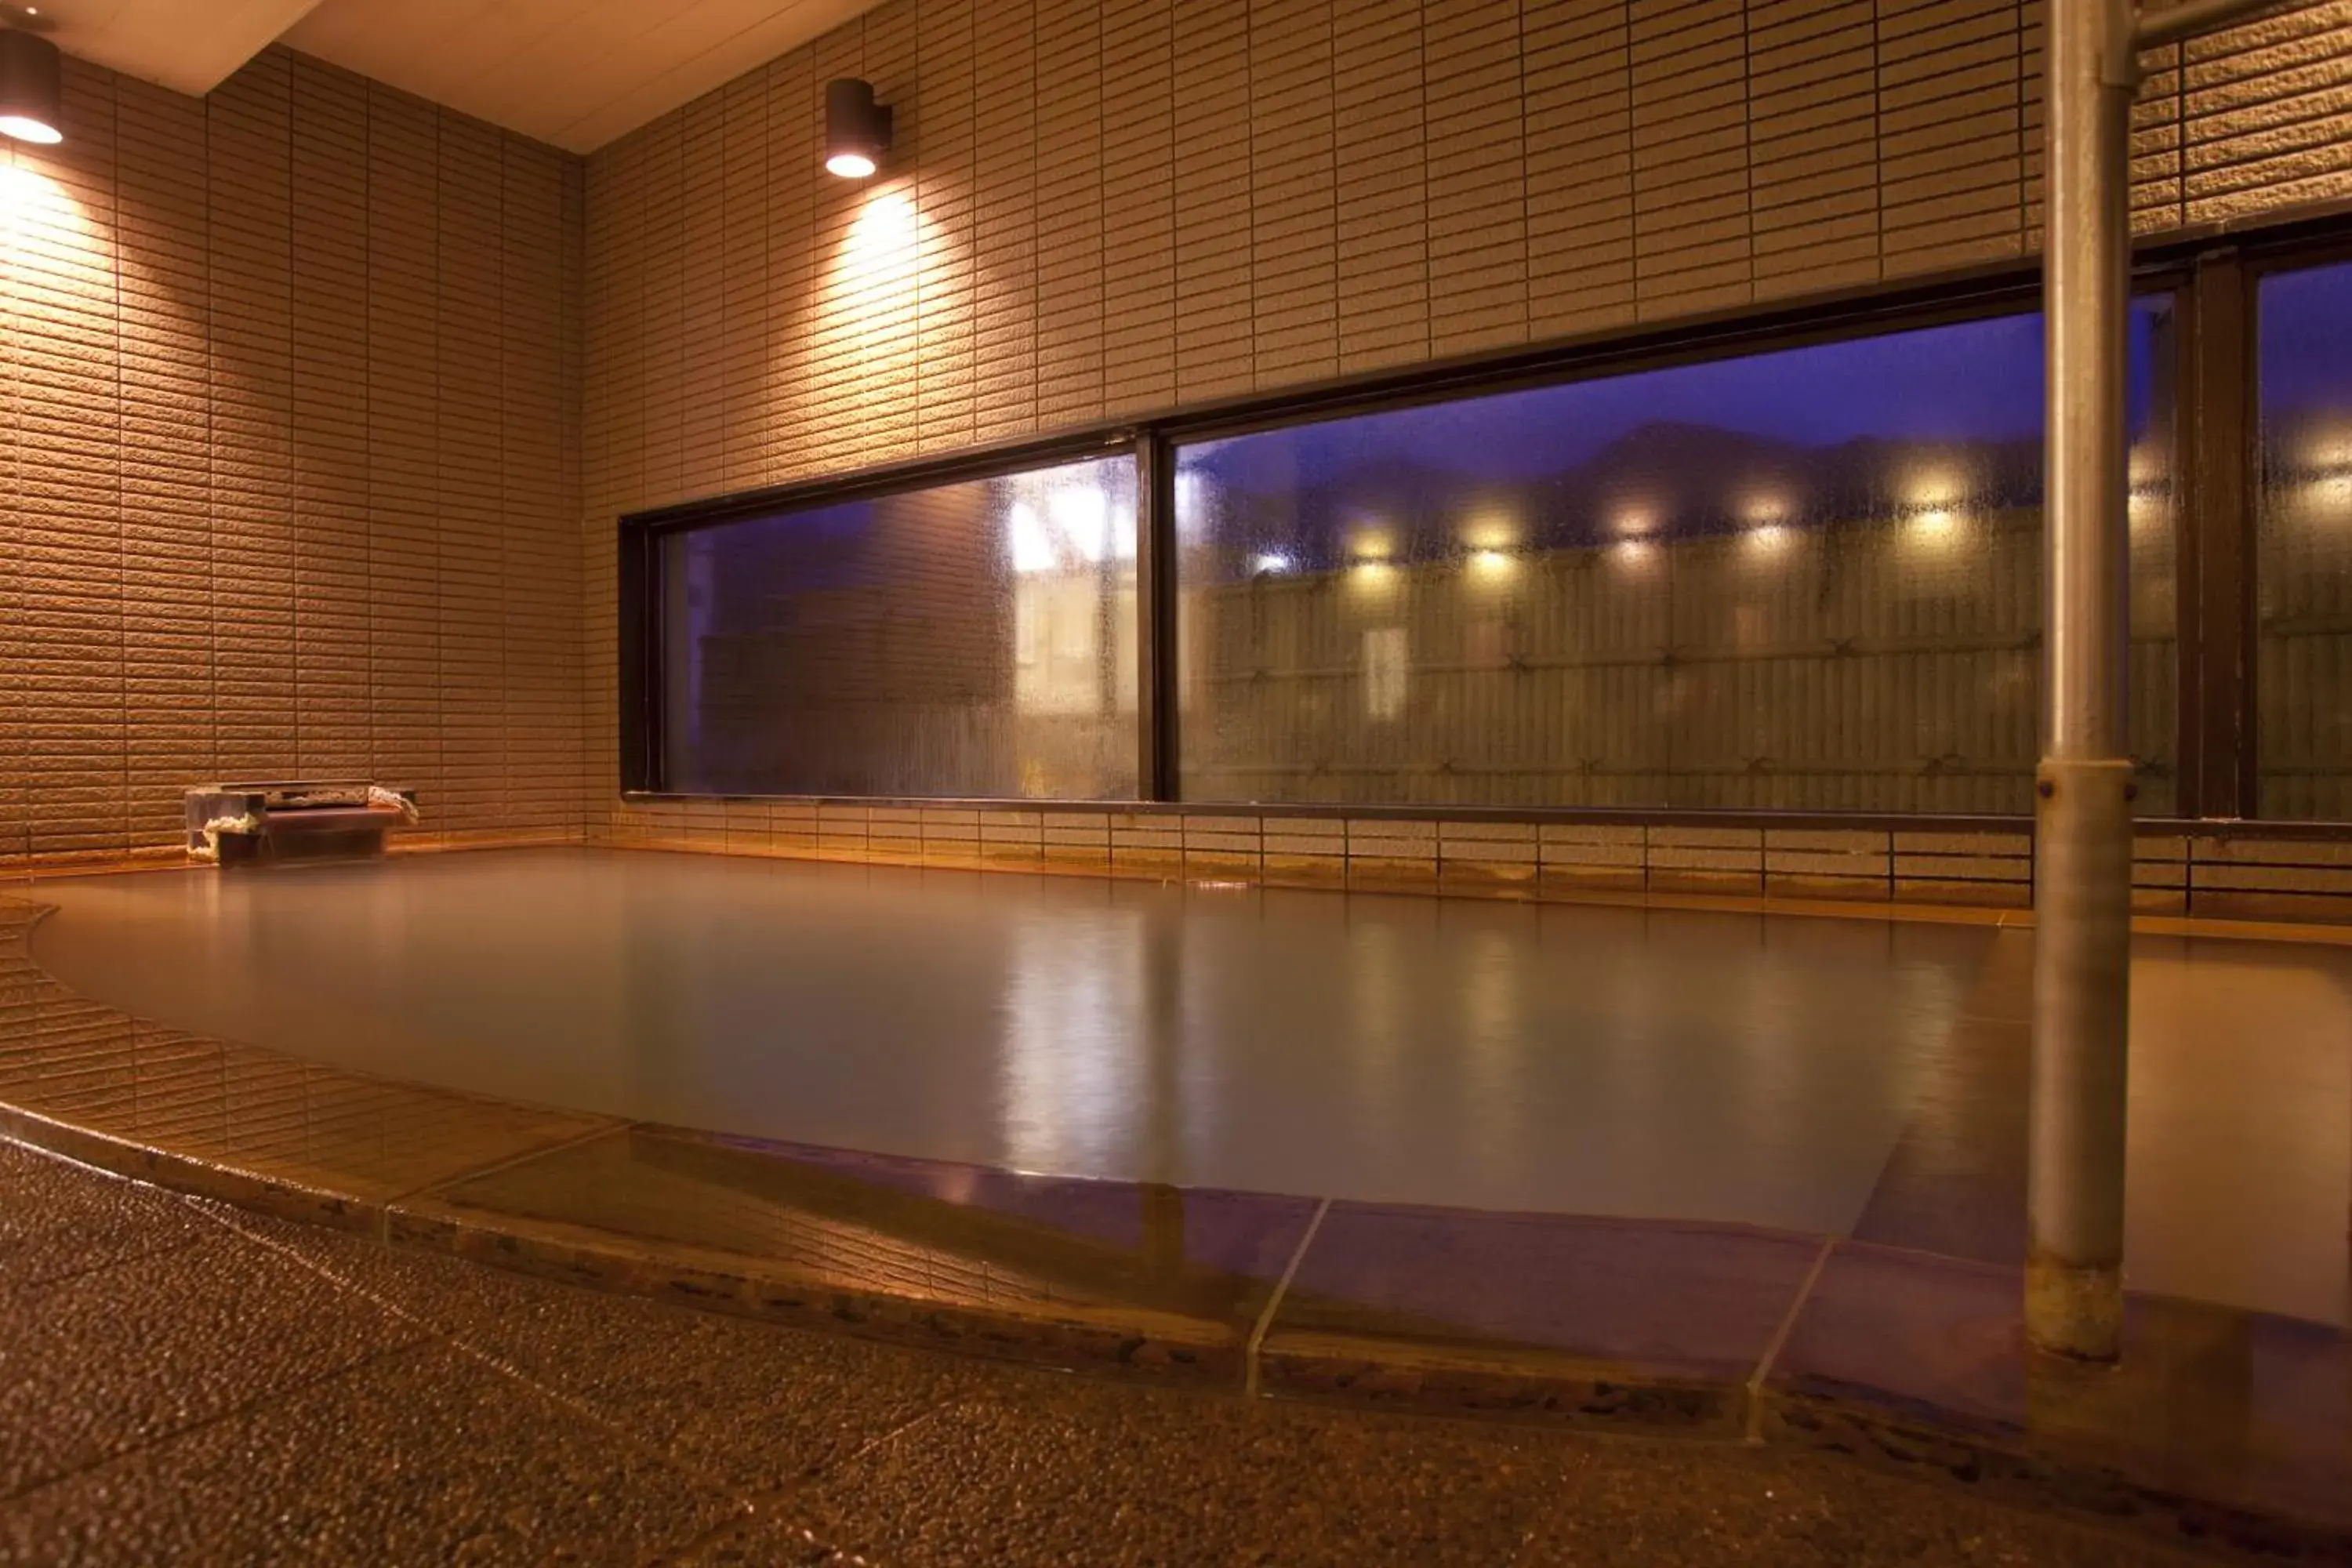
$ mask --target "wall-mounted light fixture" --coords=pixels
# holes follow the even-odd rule
[[[61,57],[56,45],[31,33],[10,29],[0,32],[0,135],[44,145],[62,142],[62,101]]]
[[[836,176],[861,180],[874,174],[891,143],[892,110],[876,101],[871,83],[858,79],[841,79],[829,81],[826,91],[826,170]]]

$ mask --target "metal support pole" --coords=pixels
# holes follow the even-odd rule
[[[2037,783],[2034,1012],[2025,1323],[2034,1347],[2084,1360],[2116,1357],[2121,1331],[2132,793],[2125,700],[2128,620],[2125,392],[2128,296],[2128,123],[2137,78],[2130,0],[2051,0],[2049,12],[2046,288],[2048,406],[2044,736]]]

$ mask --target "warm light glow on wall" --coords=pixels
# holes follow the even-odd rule
[[[1910,536],[1922,543],[1939,544],[1949,542],[1957,534],[1958,523],[1957,513],[1948,506],[1931,506],[1920,509],[1912,514],[1909,522]]]
[[[1622,538],[1633,538],[1648,534],[1656,525],[1655,516],[1646,509],[1632,508],[1619,511],[1612,520],[1612,530]]]
[[[1938,547],[1949,543],[1959,532],[1961,487],[1958,480],[1947,470],[1930,470],[1915,475],[1906,487],[1906,536],[1916,544]]]
[[[142,267],[115,256],[110,233],[63,185],[26,163],[10,161],[0,152],[0,271],[12,280],[7,289],[11,310],[22,310],[29,304],[44,310],[48,290],[70,274],[56,267],[55,258],[70,255],[80,267],[121,267],[123,274],[153,287]]]
[[[2322,470],[2340,470],[2352,471],[2352,434],[2336,431],[2313,440],[2305,455],[2305,462],[2311,468]]]
[[[843,255],[846,270],[860,278],[887,278],[901,268],[912,268],[920,231],[919,215],[912,199],[900,190],[882,190],[866,198],[851,226]]]
[[[1950,509],[1958,500],[1961,493],[1961,486],[1948,471],[1929,470],[1914,476],[1906,487],[1906,500],[1908,505],[1921,509]]]
[[[1637,539],[1625,539],[1611,547],[1610,554],[1614,561],[1631,567],[1645,566],[1655,557],[1656,546],[1645,541]]]
[[[13,162],[0,162],[0,220],[12,226],[26,223],[60,225],[79,235],[91,230],[81,206],[58,183],[35,168]]]
[[[845,394],[850,412],[862,416],[882,411],[894,426],[902,409],[909,425],[918,390],[920,356],[920,279],[927,269],[935,274],[952,259],[927,254],[950,242],[927,220],[907,189],[894,184],[858,195],[854,217],[834,250],[821,294],[817,333],[856,343],[856,379]]]
[[[1746,531],[1745,539],[1749,550],[1760,554],[1775,555],[1785,552],[1790,541],[1789,528],[1776,521],[1768,521],[1756,524]]]
[[[1263,552],[1255,557],[1253,563],[1253,573],[1261,575],[1276,575],[1286,574],[1292,570],[1293,563],[1288,556],[1278,552]]]
[[[1349,580],[1357,587],[1368,590],[1384,590],[1393,586],[1397,573],[1389,561],[1394,548],[1394,540],[1384,531],[1375,530],[1359,533],[1349,543],[1351,564]]]
[[[1521,530],[1517,517],[1498,508],[1486,508],[1475,512],[1465,521],[1462,536],[1465,542],[1477,551],[1486,552],[1507,551],[1517,546],[1521,541]]]
[[[1491,580],[1505,577],[1512,574],[1517,563],[1513,556],[1501,549],[1483,548],[1475,551],[1470,554],[1469,563],[1472,572],[1481,577]]]

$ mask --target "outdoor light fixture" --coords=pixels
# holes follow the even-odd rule
[[[829,81],[826,91],[826,170],[836,176],[854,179],[868,178],[876,173],[882,155],[891,145],[892,110],[876,101],[872,84],[860,79],[841,79]]]
[[[28,142],[53,144],[62,142],[62,114],[61,57],[56,45],[33,34],[11,29],[0,32],[0,134]]]

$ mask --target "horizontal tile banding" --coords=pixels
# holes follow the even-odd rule
[[[16,394],[0,414],[19,482],[0,527],[13,565],[0,654],[0,869],[133,860],[169,849],[181,785],[233,773],[369,774],[418,788],[443,842],[519,832],[614,838],[668,828],[661,810],[618,802],[614,518],[646,507],[1427,363],[1782,305],[1807,289],[1896,285],[1968,261],[2024,262],[2039,243],[2039,16],[2024,0],[1856,13],[1536,3],[1513,15],[1412,6],[1365,16],[1315,0],[1251,17],[1055,0],[999,15],[891,0],[581,160],[279,48],[267,51],[202,101],[69,62],[66,143],[11,153],[23,182],[0,298]],[[2136,120],[2134,198],[2140,232],[2157,237],[2352,195],[2341,79],[2352,50],[2345,0],[2323,0],[2161,53]],[[817,171],[823,81],[863,74],[902,110],[901,140],[881,183],[856,187]],[[2212,881],[2211,898],[2251,913],[2308,918],[2329,892]],[[698,820],[676,832],[761,840],[760,821]]]
[[[577,423],[584,170],[570,156],[280,48],[270,48],[199,101],[68,58],[65,142],[13,150],[0,331],[12,392],[0,420],[14,483],[0,525],[9,571],[0,606],[0,870],[157,857],[183,839],[176,804],[185,786],[216,777],[366,777],[418,789],[440,842],[535,832],[577,839],[584,826]]]
[[[1710,312],[1756,313],[1825,290],[1899,287],[1958,267],[2023,266],[2041,247],[2042,18],[2034,4],[1698,5],[1348,5],[1308,0],[1230,14],[1160,0],[1047,0],[1003,11],[894,0],[617,141],[588,159],[582,454],[587,829],[601,842],[641,830],[639,809],[619,802],[613,520],[697,500],[1294,391],[1471,354],[1643,331]],[[2147,239],[2352,196],[2352,151],[2340,85],[2352,47],[2347,0],[2323,0],[2155,54],[2134,124],[2135,230]],[[817,172],[822,83],[863,75],[902,110],[900,138],[881,177],[853,187]]]
[[[2011,821],[1937,827],[1786,826],[1628,820],[1624,812],[1589,821],[1560,820],[1563,814],[1358,815],[1349,810],[1263,810],[1107,803],[1042,810],[1024,803],[980,803],[921,811],[922,836],[866,844],[851,836],[819,841],[784,817],[766,835],[731,822],[723,837],[695,829],[734,808],[728,803],[676,798],[619,820],[607,830],[614,847],[808,857],[964,868],[1043,869],[1157,880],[1236,881],[1268,886],[1478,898],[1583,900],[1740,900],[1739,908],[1854,914],[1863,918],[2030,910],[2032,900],[2032,836]],[[2317,930],[2316,940],[2352,939],[2352,847],[2321,828],[2296,837],[2291,828],[2146,822],[2134,864],[2135,909],[2141,915],[2194,919],[2225,933],[2231,921],[2284,922]]]

